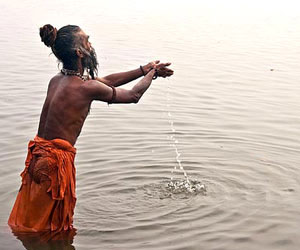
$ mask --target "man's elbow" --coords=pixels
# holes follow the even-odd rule
[[[131,102],[137,104],[139,101],[142,95],[138,93],[134,92],[132,92],[131,97]]]

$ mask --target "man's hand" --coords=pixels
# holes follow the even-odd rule
[[[144,66],[143,65],[143,69],[146,76],[148,73],[149,72],[158,65],[160,61],[158,60],[150,62]]]
[[[169,76],[173,75],[174,71],[168,68],[166,68],[172,64],[170,63],[159,63],[157,64],[156,64],[154,68],[156,69],[157,73],[158,76],[161,77],[165,78],[167,77],[171,77]]]
[[[159,77],[171,77],[169,76],[173,75],[174,71],[168,68],[166,68],[172,64],[170,63],[160,63],[160,61],[158,60],[151,62],[144,66],[143,68],[145,73],[147,74],[153,68],[157,70],[157,73]]]

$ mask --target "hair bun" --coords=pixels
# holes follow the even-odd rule
[[[47,24],[40,28],[40,33],[41,41],[48,47],[52,47],[55,41],[57,34],[57,29],[51,25],[49,24]]]

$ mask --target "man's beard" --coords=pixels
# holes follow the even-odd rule
[[[85,55],[85,56],[82,61],[83,67],[83,68],[87,70],[88,74],[93,78],[91,79],[95,79],[95,76],[97,76],[98,70],[98,62],[96,53],[94,48],[92,46],[89,51],[85,49],[83,51]]]

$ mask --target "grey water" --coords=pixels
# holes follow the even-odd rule
[[[300,28],[300,4],[296,1],[274,1],[265,0],[239,1],[235,0],[187,1],[87,0],[44,1],[32,0],[1,1],[0,6],[0,70],[1,74],[0,95],[0,170],[0,249],[10,250],[33,249],[90,249],[231,250],[237,249],[298,250],[300,243],[300,97]],[[170,61],[176,74],[170,79],[156,79],[137,105],[109,105],[95,101],[76,145],[76,182],[77,201],[74,218],[75,236],[59,242],[39,243],[40,237],[14,236],[6,223],[21,182],[19,174],[23,170],[28,141],[34,137],[37,131],[39,116],[45,96],[49,79],[59,71],[56,59],[39,39],[38,28],[47,22],[59,28],[67,24],[77,24],[88,34],[100,61],[99,76],[134,69],[153,60]]]

